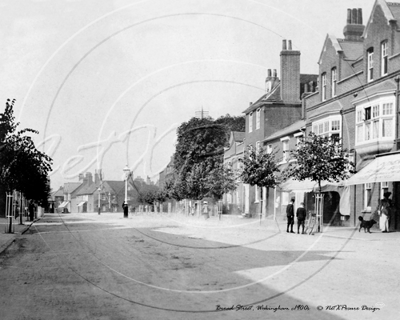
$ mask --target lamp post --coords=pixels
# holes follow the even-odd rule
[[[128,206],[127,189],[127,183],[130,172],[130,170],[127,164],[123,170],[125,174],[125,198],[123,206],[124,212],[124,218],[128,218]]]
[[[100,202],[101,194],[101,186],[99,186],[98,191],[99,191],[98,198],[98,215],[102,214],[101,213],[101,206],[100,208],[101,204]]]

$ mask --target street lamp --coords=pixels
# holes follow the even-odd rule
[[[123,170],[125,174],[125,198],[123,206],[124,212],[124,218],[128,218],[128,207],[127,190],[127,183],[130,172],[130,170],[127,164]]]
[[[100,215],[101,211],[100,204],[101,206],[100,202],[101,194],[101,186],[99,186],[98,191],[99,191],[98,200],[98,215]]]

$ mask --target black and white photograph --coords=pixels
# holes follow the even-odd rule
[[[399,319],[400,163],[400,0],[0,0],[0,320],[163,320],[244,319],[370,320]]]

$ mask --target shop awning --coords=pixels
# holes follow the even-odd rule
[[[81,202],[77,205],[79,206],[77,207],[82,206],[87,202],[85,201]]]
[[[352,176],[348,181],[347,179],[346,185],[353,185],[369,183],[387,182],[400,181],[400,153],[390,155],[380,156],[376,158],[361,170],[357,173]]]
[[[61,203],[58,207],[59,208],[64,208],[68,205],[69,201],[65,201]]]

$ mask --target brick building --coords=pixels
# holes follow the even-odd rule
[[[316,87],[318,75],[300,74],[300,51],[292,50],[292,45],[290,40],[283,40],[282,50],[280,54],[280,79],[278,78],[276,70],[268,69],[268,76],[266,79],[266,93],[254,103],[250,103],[250,105],[244,112],[246,116],[246,130],[244,143],[244,147],[253,146],[257,148],[263,146],[262,142],[265,138],[286,127],[300,120],[304,117],[302,110],[301,97],[303,93],[312,90]],[[245,184],[244,187],[244,213],[249,213],[255,216],[262,212],[265,214],[265,205],[263,205],[261,200],[266,198],[267,190]]]
[[[398,149],[398,123],[396,115],[398,114],[398,87],[395,80],[400,74],[400,4],[376,0],[371,15],[364,27],[361,9],[347,9],[347,23],[344,29],[344,38],[339,39],[329,34],[326,38],[319,61],[319,87],[317,92],[304,98],[303,104],[306,115],[306,133],[311,132],[322,135],[336,135],[342,138],[343,144],[356,166],[358,172],[366,167],[379,155],[393,152]],[[390,190],[394,195],[399,211],[400,207],[397,184],[392,181],[379,181],[371,174],[369,183],[353,184],[356,178],[349,179],[350,207],[346,214],[340,213],[339,217],[347,225],[356,225],[358,215],[373,213],[376,209],[384,191]],[[393,216],[393,223],[397,224],[398,218]]]

